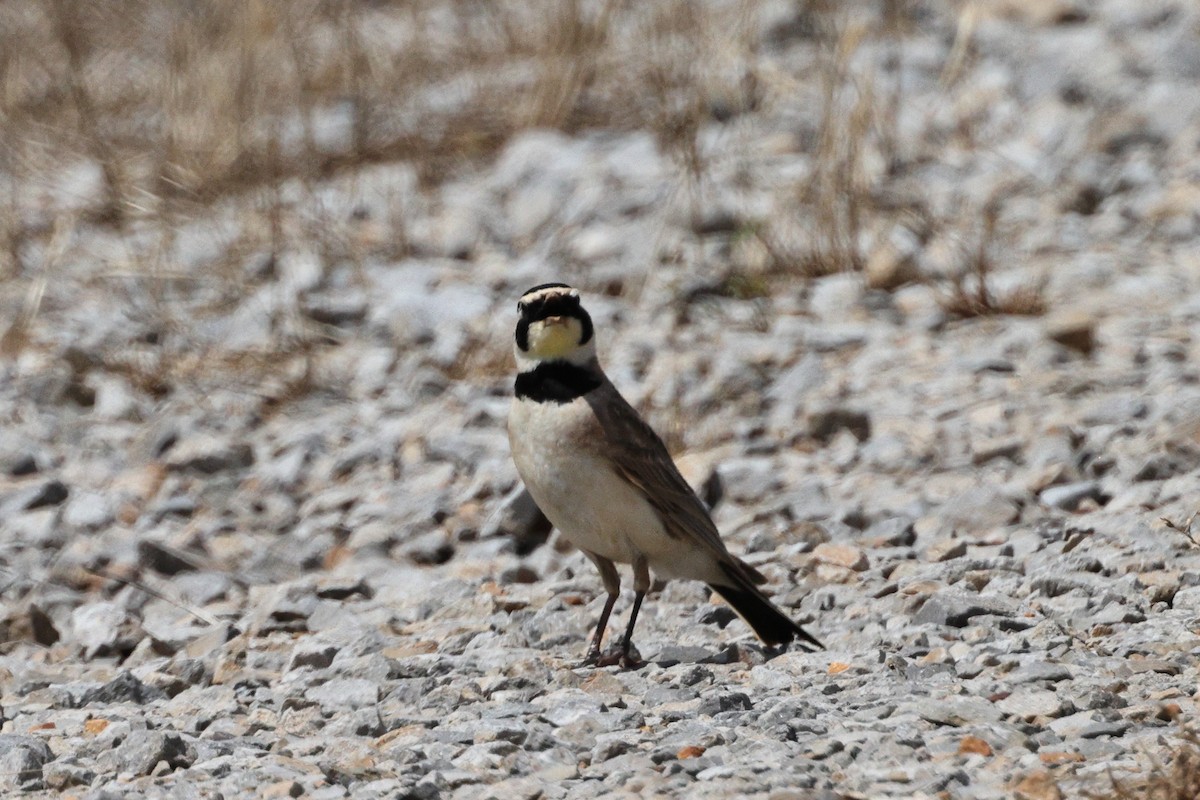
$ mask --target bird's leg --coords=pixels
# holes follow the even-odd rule
[[[607,627],[610,615],[619,593],[609,593],[594,633],[588,652],[580,666],[592,666],[599,663],[601,656],[601,645],[604,633]]]
[[[625,670],[643,665],[639,652],[632,642],[632,637],[639,611],[645,596],[650,586],[650,578],[648,564],[644,559],[640,558],[633,562],[635,598],[628,623],[620,644],[597,662],[600,665],[618,665]]]
[[[611,613],[620,591],[620,577],[613,562],[596,554],[584,551],[597,567],[607,594],[607,599],[599,619],[596,629],[586,656],[580,666],[592,666],[599,665],[602,659],[601,646]]]
[[[637,591],[627,627],[620,646],[619,665],[624,669],[634,668],[642,664],[639,652],[632,642],[632,636],[638,614],[646,591]]]

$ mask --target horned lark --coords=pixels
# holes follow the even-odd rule
[[[706,508],[678,471],[662,441],[611,383],[597,360],[592,319],[581,305],[579,291],[558,282],[533,287],[519,298],[515,351],[518,372],[508,425],[509,439],[516,467],[528,490],[550,521],[596,565],[608,595],[584,663],[631,665],[639,660],[631,641],[639,609],[651,584],[650,569],[662,579],[677,578],[703,581],[725,599],[765,644],[775,646],[798,640],[802,647],[821,647],[821,643],[771,603],[758,587],[766,579],[753,567],[728,552]],[[632,564],[635,598],[623,639],[614,651],[602,657],[600,645],[621,586],[615,563]]]

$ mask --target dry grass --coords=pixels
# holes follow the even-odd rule
[[[904,0],[887,1],[874,13],[864,15],[853,6],[820,0],[805,4],[805,21],[815,46],[809,80],[776,87],[772,90],[806,94],[819,112],[817,128],[806,133],[802,148],[811,156],[812,172],[796,184],[786,213],[749,227],[765,254],[765,273],[788,280],[862,270],[881,233],[909,217],[925,213],[918,199],[889,197],[886,187],[905,156],[901,154],[896,125],[905,95],[900,76],[906,37],[916,24],[913,4]]]
[[[1092,776],[1081,787],[1079,777],[1069,778],[1072,768],[1043,770],[1014,779],[1012,786],[1013,797],[1019,800],[1057,800],[1077,796],[1092,800],[1194,800],[1200,796],[1200,737],[1189,727],[1184,727],[1175,741],[1160,740],[1166,753],[1165,758],[1148,752],[1142,755],[1147,768],[1139,774],[1129,774],[1119,777],[1111,768],[1102,776]],[[1160,719],[1179,719],[1179,705],[1166,704],[1160,710]],[[1071,795],[1064,792],[1064,785],[1068,781],[1074,787]]]
[[[877,101],[874,71],[854,70],[853,61],[867,39],[891,35],[882,18],[851,21],[839,15],[833,4],[821,4],[821,12],[814,17],[819,45],[816,66],[819,81],[820,123],[814,137],[813,175],[795,188],[794,214],[757,228],[757,233],[770,259],[770,271],[791,276],[812,277],[862,269],[864,225],[871,211],[873,178],[863,157],[881,144],[876,125],[884,109]]]
[[[18,167],[27,187],[50,182],[64,159],[90,158],[100,166],[106,192],[93,213],[106,222],[156,215],[171,198],[205,201],[295,177],[316,178],[371,162],[411,160],[431,184],[459,166],[492,154],[516,132],[531,128],[650,128],[672,146],[695,133],[707,95],[718,95],[723,53],[696,53],[696,47],[719,49],[718,37],[736,32],[741,11],[689,13],[689,3],[657,3],[649,10],[612,0],[596,3],[551,0],[474,5],[428,1],[364,3],[311,0],[207,0],[186,4],[160,4],[144,0],[101,0],[81,7],[67,0],[15,0],[0,9],[0,100],[6,143],[5,172]]]
[[[1107,777],[1108,785],[1101,789],[1085,792],[1085,796],[1091,800],[1194,800],[1200,796],[1200,737],[1193,730],[1185,730],[1165,763],[1151,755],[1149,770],[1141,776],[1119,778],[1111,772]]]
[[[780,44],[761,28],[762,2],[747,0],[697,5],[684,0],[640,4],[613,0],[509,0],[488,4],[440,0],[201,0],[162,4],[151,0],[12,0],[0,5],[0,305],[12,320],[0,333],[0,354],[14,359],[27,351],[55,352],[55,337],[38,335],[38,316],[70,302],[71,292],[108,292],[114,309],[132,320],[131,335],[95,364],[162,394],[184,380],[204,380],[202,364],[216,373],[249,364],[248,393],[259,395],[257,370],[307,375],[285,397],[321,380],[311,369],[314,352],[339,337],[298,308],[270,309],[271,341],[251,352],[236,352],[197,333],[276,280],[275,268],[297,254],[319,260],[318,289],[371,260],[395,261],[411,254],[410,207],[434,196],[427,190],[494,157],[514,135],[529,129],[648,131],[678,166],[678,182],[700,198],[712,171],[702,144],[704,131],[748,113],[801,102],[820,108],[815,128],[801,130],[799,147],[811,157],[811,173],[793,187],[790,210],[768,221],[744,221],[734,235],[753,241],[763,255],[756,269],[734,268],[718,292],[741,298],[763,297],[796,279],[861,268],[872,240],[913,209],[881,200],[881,186],[900,156],[894,126],[904,87],[882,79],[884,60],[899,61],[915,17],[906,0],[890,0],[880,9],[815,0],[798,4],[787,40],[798,43],[813,67],[792,74],[771,66],[769,49]],[[411,164],[417,189],[400,188],[383,218],[360,219],[324,201],[331,183],[351,181],[374,165]],[[979,290],[956,301],[964,312],[981,313],[1021,303]],[[221,243],[217,254],[198,261],[188,253],[204,235]],[[89,242],[97,234],[116,244],[97,256]],[[484,374],[496,368],[491,357],[478,360]]]
[[[194,333],[197,322],[226,313],[271,277],[271,266],[293,253],[317,252],[325,272],[372,257],[398,259],[409,252],[404,207],[377,221],[371,235],[314,200],[320,183],[380,162],[413,164],[421,187],[430,187],[493,156],[515,133],[532,128],[650,130],[689,172],[702,172],[695,136],[705,120],[754,105],[743,64],[753,2],[697,11],[682,0],[645,6],[614,1],[550,0],[472,4],[427,1],[362,3],[349,0],[207,0],[184,4],[107,0],[82,5],[66,0],[13,0],[0,6],[0,282],[15,313],[2,333],[5,356],[50,346],[35,334],[44,296],[58,296],[72,278],[90,282],[153,333],[154,348],[128,347],[97,365],[161,390],[184,378],[194,357],[212,366],[303,361],[327,333],[296,312],[271,321],[281,331],[264,353],[217,353]],[[79,243],[94,229],[114,231],[124,253],[101,272],[70,267],[92,258]],[[230,237],[219,256],[199,268],[188,262],[183,241],[200,220],[211,220],[214,238]]]
[[[1193,546],[1200,547],[1200,540],[1197,539],[1197,535],[1193,531],[1193,525],[1200,511],[1192,513],[1187,519],[1181,522],[1177,522],[1166,517],[1161,517],[1160,520],[1167,528],[1177,533],[1183,537]]]
[[[994,290],[992,278],[994,267],[992,251],[1000,205],[998,201],[988,202],[983,212],[981,229],[977,246],[966,258],[964,268],[950,279],[949,290],[942,294],[940,301],[946,312],[959,318],[1005,315],[1041,315],[1046,309],[1043,287],[1035,285],[1018,286],[1003,292]]]

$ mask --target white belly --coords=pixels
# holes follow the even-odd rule
[[[516,466],[530,494],[556,528],[576,546],[618,563],[632,563],[640,554],[653,565],[660,560],[671,542],[652,507],[632,485],[618,476],[608,463],[578,441],[572,434],[586,433],[586,421],[591,412],[585,401],[579,400],[561,405],[515,401],[510,418],[510,441]]]

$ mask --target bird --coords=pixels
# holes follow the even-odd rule
[[[642,662],[632,640],[637,618],[654,573],[660,579],[700,580],[723,598],[769,648],[796,643],[810,652],[824,645],[770,601],[759,586],[767,581],[760,571],[728,551],[708,510],[678,470],[664,442],[612,384],[597,358],[594,326],[577,289],[563,283],[543,283],[524,292],[519,298],[514,350],[517,369],[507,428],[513,462],[528,492],[549,521],[596,565],[607,597],[582,665],[634,667]],[[635,596],[625,633],[619,643],[602,654],[601,644],[622,585],[616,564],[631,564]]]

